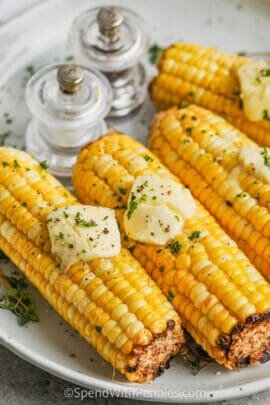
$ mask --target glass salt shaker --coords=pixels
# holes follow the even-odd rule
[[[89,68],[73,64],[55,64],[44,67],[33,76],[27,84],[25,97],[29,110],[33,116],[26,130],[26,150],[40,161],[46,160],[52,173],[58,176],[67,177],[71,176],[73,166],[80,148],[89,142],[94,140],[106,132],[107,128],[104,119],[111,107],[112,97],[111,87],[105,76],[98,72]]]
[[[146,96],[147,84],[145,69],[141,61],[149,47],[149,38],[143,20],[135,13],[127,9],[118,7],[98,7],[86,11],[77,17],[73,23],[70,34],[70,41],[73,53],[76,59],[87,66],[92,66],[106,75],[113,89],[113,98],[112,107],[108,115],[110,117],[120,117],[128,114],[139,107],[143,102]]]

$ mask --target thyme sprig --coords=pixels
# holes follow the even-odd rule
[[[0,273],[0,309],[5,309],[11,311],[18,319],[19,325],[24,326],[30,321],[35,322],[39,321],[38,315],[36,313],[35,305],[34,305],[32,293],[27,290],[28,285],[23,277],[18,278],[13,276],[9,277],[5,276],[1,271]]]
[[[192,375],[197,375],[199,371],[205,367],[207,365],[213,362],[213,361],[208,355],[193,339],[186,331],[185,334],[185,340],[186,338],[185,344],[181,352],[182,356],[192,370]]]

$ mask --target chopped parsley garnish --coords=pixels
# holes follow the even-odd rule
[[[75,221],[76,225],[80,226],[89,227],[93,227],[97,226],[97,224],[92,218],[90,221],[86,221],[86,220],[82,218],[80,212],[77,212],[75,217]]]
[[[149,60],[151,64],[156,65],[158,64],[162,56],[163,52],[163,48],[162,48],[157,44],[153,44],[149,49],[148,53],[149,55]]]
[[[239,198],[243,198],[247,196],[248,195],[244,192],[241,192],[235,195],[237,196],[235,197]]]
[[[34,66],[32,65],[28,65],[26,68],[27,73],[31,74],[32,76],[36,71],[36,70]]]
[[[132,255],[136,247],[136,245],[133,245],[129,247],[128,248],[129,251]]]
[[[49,168],[48,162],[46,160],[39,163],[39,164],[41,168],[41,169],[46,170]]]
[[[119,187],[118,190],[120,194],[125,195],[126,195],[127,191],[125,188]]]
[[[270,76],[270,67],[263,69],[260,71],[260,75],[263,77],[267,77]]]
[[[9,125],[10,124],[14,121],[13,120],[8,112],[6,112],[4,113],[5,123]]]
[[[20,166],[20,165],[16,159],[14,161],[14,168],[19,168]]]
[[[167,244],[167,248],[169,248],[170,249],[172,253],[179,253],[181,249],[182,246],[181,245],[178,240],[173,240]]]
[[[237,54],[237,55],[242,56],[246,56],[247,54],[247,52],[245,51],[239,51]]]
[[[168,300],[171,301],[173,300],[174,296],[173,292],[169,291],[167,295]]]
[[[68,248],[71,249],[75,248],[73,247],[75,246],[71,243],[72,244],[68,244]]]
[[[68,61],[73,61],[75,59],[73,55],[69,55],[67,56],[66,56],[65,60]]]
[[[5,161],[3,162],[2,163],[3,168],[4,167],[8,167],[9,165],[9,163]]]
[[[159,269],[160,272],[164,272],[165,269],[164,266],[160,266]]]
[[[186,132],[191,133],[193,129],[193,127],[187,127],[186,130]]]
[[[4,146],[5,144],[6,139],[11,135],[11,132],[9,131],[7,131],[0,134],[0,146]]]
[[[152,162],[153,160],[153,158],[152,157],[148,155],[144,155],[144,159],[148,162]]]
[[[226,204],[228,207],[232,207],[233,205],[234,204],[230,201],[228,200],[227,199]]]
[[[266,110],[263,110],[263,117],[262,115],[263,120],[265,120],[270,121],[270,116],[268,110],[264,109]]]
[[[59,235],[58,233],[57,238],[63,240],[64,239],[64,235],[63,232],[59,232]]]
[[[193,231],[189,237],[187,238],[191,241],[193,241],[199,239],[201,234],[201,231]]]
[[[66,219],[67,218],[69,217],[69,214],[65,211],[64,210],[63,215]]]
[[[10,311],[17,316],[20,326],[26,325],[30,321],[34,322],[38,322],[39,320],[35,310],[35,306],[33,300],[32,294],[26,289],[28,286],[24,278],[8,277],[0,274],[0,286],[2,291],[2,295],[0,297],[0,309],[6,309]]]
[[[138,203],[135,199],[135,195],[133,192],[131,195],[131,199],[127,207],[128,211],[127,212],[127,218],[130,219],[133,213],[137,208],[138,207]]]
[[[264,165],[266,165],[268,167],[270,167],[270,157],[268,148],[264,147],[262,151],[261,152],[262,157],[263,155]]]
[[[187,95],[191,97],[195,94],[194,93],[193,91],[190,91],[186,94],[189,94]]]
[[[95,328],[97,332],[101,332],[102,328],[101,326],[96,325]]]

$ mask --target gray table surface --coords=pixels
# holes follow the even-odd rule
[[[71,384],[55,377],[31,365],[17,357],[4,347],[0,346],[0,405],[50,405],[48,404],[65,405],[79,403],[83,402],[88,404],[107,405],[105,404],[130,405],[149,405],[154,403],[122,399],[88,399],[84,401],[73,399],[66,399],[64,396],[64,390],[68,387],[76,387]],[[43,0],[0,0],[0,23],[1,23],[37,3]],[[241,399],[219,402],[219,404],[230,405],[242,405],[246,404],[253,405],[257,404],[264,405],[270,404],[270,390]]]

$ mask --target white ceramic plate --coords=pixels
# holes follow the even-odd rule
[[[270,363],[253,367],[237,372],[229,372],[216,365],[209,365],[196,376],[192,375],[191,371],[178,357],[169,369],[153,383],[139,385],[126,382],[118,373],[114,374],[111,366],[104,363],[94,350],[57,316],[55,312],[35,293],[40,322],[23,328],[19,327],[13,315],[4,311],[0,311],[0,341],[6,346],[23,358],[55,375],[83,386],[101,389],[108,389],[120,396],[151,400],[158,402],[208,402],[212,400],[225,399],[246,395],[268,388],[270,384]],[[29,75],[26,66],[39,67],[49,62],[64,60],[69,53],[66,44],[67,33],[75,16],[89,7],[108,3],[102,0],[53,0],[43,3],[1,27],[0,32],[0,47],[1,51],[0,70],[0,142],[6,132],[10,132],[5,144],[23,147],[25,129],[29,116],[24,103],[24,83]],[[229,51],[269,51],[269,30],[270,4],[268,0],[253,1],[249,0],[165,0],[123,0],[110,2],[132,8],[145,17],[154,42],[164,45],[174,41],[181,40],[217,46]],[[146,142],[147,125],[153,113],[150,103],[146,102],[140,112],[129,120],[113,123],[125,131]],[[13,121],[8,125],[4,117],[4,112],[9,112]],[[149,66],[149,75],[155,70]],[[69,357],[74,353],[77,357]]]

